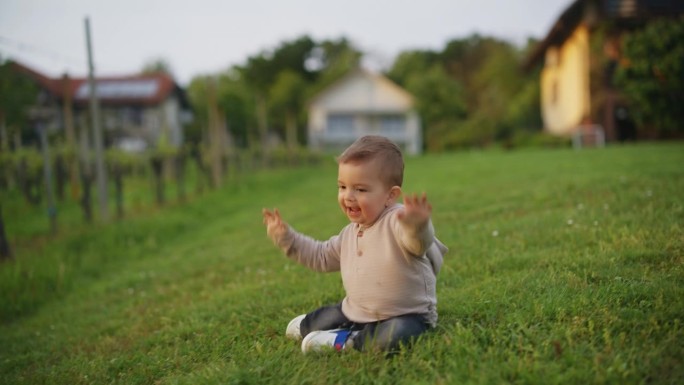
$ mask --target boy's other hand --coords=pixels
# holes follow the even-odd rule
[[[415,227],[421,227],[427,223],[431,215],[432,207],[427,198],[426,193],[424,193],[420,196],[414,194],[404,195],[403,201],[404,205],[403,209],[398,212],[398,219],[405,224]]]
[[[267,234],[270,238],[275,240],[280,238],[286,234],[288,228],[287,224],[283,221],[277,208],[271,211],[267,208],[262,209],[263,218],[263,222],[267,228]]]

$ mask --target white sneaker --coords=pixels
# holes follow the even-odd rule
[[[300,326],[302,321],[307,315],[303,314],[296,317],[290,321],[286,329],[286,337],[293,339],[298,340],[302,338],[300,330]]]
[[[315,331],[311,332],[303,339],[301,347],[303,352],[306,353],[310,351],[322,351],[328,349],[334,349],[338,351],[342,350],[351,332],[347,329],[333,329],[335,330]]]

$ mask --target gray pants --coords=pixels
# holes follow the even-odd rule
[[[354,348],[361,351],[377,349],[384,351],[392,351],[397,349],[400,344],[408,344],[417,336],[428,330],[429,326],[425,321],[425,317],[420,314],[407,314],[380,321],[368,323],[354,323],[341,312],[341,304],[322,307],[307,314],[300,324],[300,331],[303,338],[312,331],[342,328],[349,329],[359,333],[352,333],[349,338]]]

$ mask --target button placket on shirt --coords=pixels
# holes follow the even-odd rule
[[[364,231],[359,224],[359,230],[357,231],[356,244],[356,253],[358,257],[361,257],[363,254],[363,252],[360,245],[360,238],[362,238],[364,233]]]

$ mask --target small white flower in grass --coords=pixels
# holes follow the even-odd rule
[[[646,191],[646,196],[648,197],[652,197],[653,195],[652,189],[651,191],[650,189]]]
[[[604,210],[609,210],[609,206],[607,203],[603,205]]]
[[[584,209],[584,205],[581,203],[580,202],[577,206],[577,210],[582,210]]]
[[[594,226],[598,226],[599,222],[598,224],[598,221],[595,221],[593,222]]]
[[[575,223],[574,222],[573,219],[568,219],[567,222],[568,225],[571,226]]]
[[[492,236],[494,237],[498,237],[499,233],[499,231],[498,230],[494,230],[493,232],[492,230]]]

